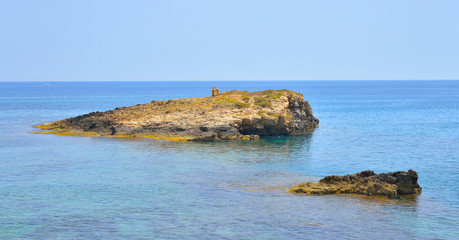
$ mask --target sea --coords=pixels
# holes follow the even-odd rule
[[[0,82],[0,239],[459,239],[459,81],[261,81],[105,82]],[[255,141],[225,142],[175,142],[151,139],[133,139],[30,134],[39,131],[32,126],[96,111],[102,111],[160,100],[209,96],[214,85],[222,91],[235,90],[256,91],[270,89],[287,89],[302,93],[320,122],[319,126],[311,135],[271,137]],[[351,174],[365,170],[383,172],[406,171],[410,169],[417,170],[422,191],[419,196],[396,199],[374,198],[356,195],[333,195],[311,196],[295,195],[285,192],[294,185],[306,181],[317,181],[324,176]]]

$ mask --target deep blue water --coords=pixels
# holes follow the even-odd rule
[[[0,239],[293,239],[337,238],[342,239],[459,239],[459,110],[459,81],[281,81],[275,82],[52,82],[50,87],[43,87],[43,83],[0,83],[0,225]],[[188,142],[170,142],[148,139],[135,140],[32,134],[32,126],[90,112],[108,110],[118,107],[174,98],[208,96],[213,85],[223,91],[236,89],[242,90],[288,89],[304,93],[321,125],[312,135],[263,139],[259,141],[202,143]],[[388,200],[384,201],[346,195],[312,196],[290,195],[284,191],[298,182],[316,180],[329,174],[347,174],[369,169],[379,172],[406,170],[412,168],[418,172],[423,193],[415,199]]]

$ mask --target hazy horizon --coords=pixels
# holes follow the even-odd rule
[[[286,79],[278,80],[274,79],[262,80],[247,80],[241,79],[239,80],[137,80],[133,81],[125,80],[93,80],[71,81],[60,80],[50,81],[39,81],[35,80],[21,81],[0,81],[4,83],[34,83],[32,82],[41,83],[66,82],[264,82],[262,81],[271,82],[277,82],[275,81],[282,82],[282,81],[289,82],[314,81],[459,81],[459,79],[319,79],[321,80],[314,79],[300,80],[302,79],[292,80]]]

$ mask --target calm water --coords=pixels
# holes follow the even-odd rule
[[[44,88],[42,83],[0,83],[0,225],[0,239],[273,239],[326,238],[337,239],[459,239],[459,81],[307,81],[303,82],[136,82],[73,83],[55,82]],[[249,142],[221,142],[215,143],[169,142],[148,139],[134,140],[29,134],[35,125],[90,112],[172,98],[208,96],[214,84],[222,91],[235,89],[244,90],[289,89],[303,93],[320,121],[320,127],[310,136],[272,138]],[[298,196],[285,193],[287,188],[299,182],[315,180],[330,174],[347,174],[369,169],[379,172],[406,170],[411,168],[418,171],[423,192],[417,199],[379,200],[344,195],[324,196]]]

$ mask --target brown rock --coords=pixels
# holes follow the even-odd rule
[[[303,134],[314,130],[318,125],[319,121],[313,116],[309,105],[303,98],[302,94],[286,90],[268,90],[256,92],[236,91],[231,91],[220,93],[214,88],[214,97],[188,98],[163,101],[154,101],[129,107],[117,108],[111,111],[91,113],[35,127],[48,131],[43,133],[66,135],[105,136],[120,137],[148,137],[175,140],[253,140],[262,136]]]
[[[334,175],[328,176],[320,180],[319,183],[307,182],[299,184],[288,191],[291,193],[314,195],[344,193],[351,193],[362,194],[370,196],[379,195],[393,197],[400,195],[415,194],[420,194],[422,189],[417,182],[418,178],[418,173],[411,169],[407,172],[400,171],[392,173],[386,173],[376,174],[372,171],[368,170],[351,175],[339,176]]]
[[[213,96],[218,96],[220,93],[219,89],[218,89],[215,87],[213,87],[212,90],[212,96],[215,97]]]

